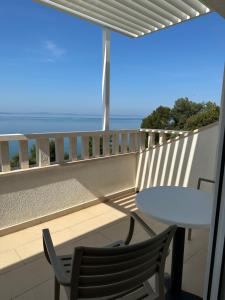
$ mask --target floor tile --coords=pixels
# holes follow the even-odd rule
[[[0,273],[4,273],[9,271],[14,268],[15,268],[15,265],[19,266],[23,265],[23,264],[20,257],[19,256],[16,252],[15,250],[7,250],[9,251],[1,252],[0,255]]]

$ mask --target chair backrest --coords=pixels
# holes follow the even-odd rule
[[[81,247],[75,248],[71,281],[71,299],[106,297],[128,292],[137,288],[156,273],[164,271],[165,261],[171,240],[176,230],[176,226],[170,226],[169,228],[153,238],[132,245],[113,248],[103,248]]]

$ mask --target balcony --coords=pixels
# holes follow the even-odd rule
[[[53,299],[53,275],[43,255],[41,236],[41,228],[50,228],[58,253],[70,253],[76,245],[106,245],[117,239],[125,236],[128,229],[128,212],[136,209],[135,202],[135,192],[151,186],[170,185],[196,187],[198,177],[214,178],[214,172],[216,156],[216,147],[218,135],[218,124],[213,125],[191,132],[170,131],[153,129],[88,132],[55,133],[22,135],[0,135],[1,163],[0,183],[1,187],[0,196],[1,213],[0,230],[1,235],[0,242],[1,282],[3,299]],[[202,297],[207,252],[208,236],[208,230],[193,230],[192,241],[186,241],[184,267],[183,288]],[[10,143],[17,141],[19,148],[19,163],[18,168],[10,168]],[[156,232],[162,231],[167,226],[139,213]],[[29,148],[32,141],[36,146],[36,165],[29,165]],[[133,242],[142,240],[146,237],[142,230],[137,228]],[[55,145],[55,161],[50,161],[50,144],[52,140]],[[166,271],[170,272],[171,257],[168,257]],[[210,190],[207,183],[202,189]],[[68,150],[69,154],[68,159],[64,154]]]

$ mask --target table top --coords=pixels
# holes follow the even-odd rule
[[[154,187],[146,189],[138,193],[136,199],[136,204],[139,209],[144,213],[164,223],[171,225],[175,224],[181,227],[188,228],[205,228],[210,227],[212,211],[213,201],[212,194],[205,192],[193,188],[177,187],[163,186],[161,187]]]

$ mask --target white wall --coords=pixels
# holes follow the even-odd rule
[[[146,187],[164,185],[168,185],[196,187],[197,183],[199,177],[203,177],[213,179],[214,177],[216,158],[216,149],[218,141],[218,124],[214,124],[201,129],[200,131],[183,138],[170,142],[165,145],[155,147],[154,149],[146,150],[138,155],[138,166],[136,182],[137,186],[140,190]],[[209,184],[204,184],[206,189],[210,188]]]
[[[25,222],[69,208],[83,203],[102,198],[102,197],[135,187],[136,165],[136,154],[129,154],[119,156],[85,161],[83,162],[45,168],[34,170],[15,172],[0,175],[0,230],[4,228]]]

